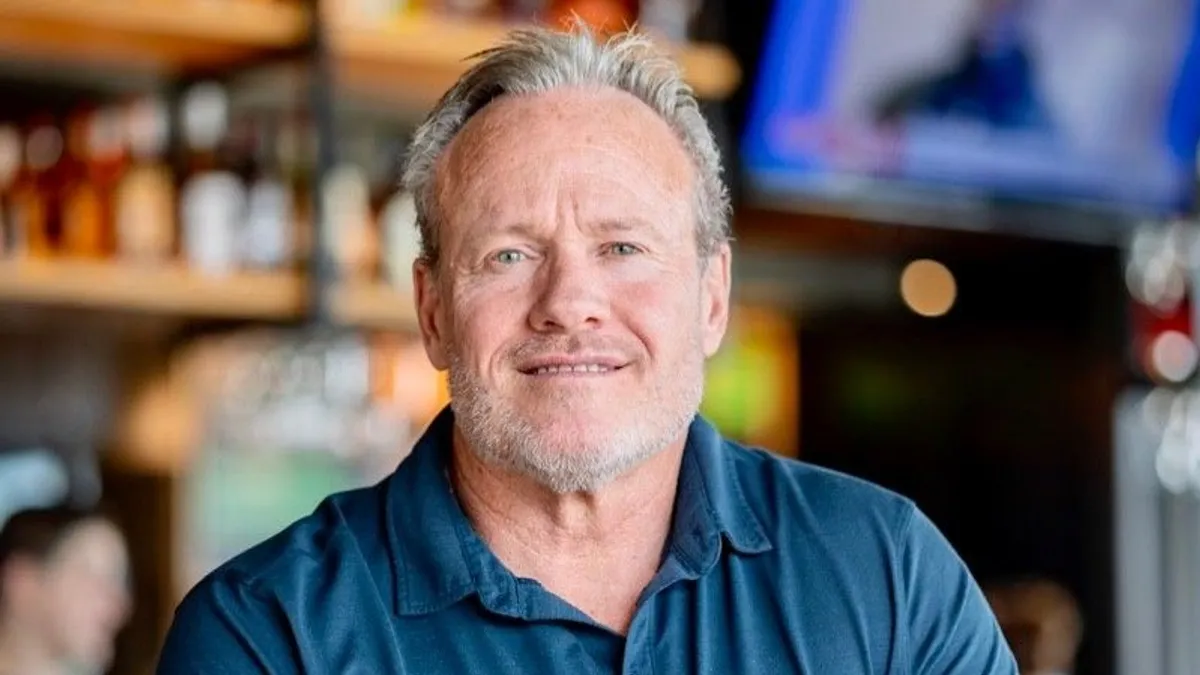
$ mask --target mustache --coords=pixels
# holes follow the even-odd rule
[[[619,354],[632,358],[639,352],[626,341],[612,337],[568,335],[535,336],[514,346],[507,354],[506,360],[516,363],[526,361],[549,354],[561,355],[570,355],[588,352]]]

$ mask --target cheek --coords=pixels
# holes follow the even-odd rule
[[[453,329],[452,348],[459,357],[477,361],[485,361],[491,357],[501,344],[523,325],[526,314],[525,290],[516,283],[501,284],[490,283],[455,289],[447,308]]]
[[[619,316],[625,317],[630,329],[636,332],[652,353],[690,348],[687,335],[695,329],[699,320],[697,292],[694,286],[681,278],[661,278],[622,284],[618,292],[614,294],[614,303],[619,309]]]
[[[121,596],[115,593],[109,588],[92,585],[86,588],[80,588],[70,598],[65,598],[58,608],[63,627],[73,634],[90,639],[106,637],[107,631],[117,628],[116,621],[123,617],[124,609]]]
[[[80,588],[81,584],[64,581],[57,584],[49,599],[43,606],[43,619],[48,622],[47,628],[54,633],[70,636],[90,633],[89,626],[92,622],[92,613],[86,589]]]

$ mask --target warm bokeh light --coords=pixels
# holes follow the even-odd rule
[[[953,307],[957,294],[957,286],[953,275],[945,265],[934,260],[923,259],[913,261],[907,265],[901,275],[900,290],[901,296],[905,303],[913,312],[926,317],[936,317],[944,315]]]
[[[1179,383],[1187,379],[1195,370],[1198,358],[1197,346],[1189,336],[1179,331],[1167,330],[1156,336],[1150,346],[1149,360],[1152,372],[1168,382]]]

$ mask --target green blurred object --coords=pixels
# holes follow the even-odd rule
[[[709,361],[706,379],[706,391],[700,411],[724,433],[736,439],[745,441],[760,435],[776,419],[778,406],[777,393],[786,383],[781,379],[792,374],[781,372],[774,354],[766,347],[745,339],[735,333],[732,340]]]
[[[197,571],[211,569],[240,552],[278,532],[294,521],[308,514],[329,494],[361,486],[364,480],[351,463],[331,453],[319,452],[294,452],[244,451],[222,448],[201,454],[190,484],[185,517],[189,523],[189,562]]]

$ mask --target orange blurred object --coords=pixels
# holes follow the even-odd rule
[[[633,25],[637,18],[636,4],[621,0],[554,0],[547,11],[547,18],[550,25],[565,29],[571,28],[577,21],[581,21],[601,35],[609,35],[626,31]]]
[[[18,233],[20,253],[36,257],[48,257],[54,254],[61,232],[59,193],[61,189],[60,167],[64,151],[64,139],[55,119],[48,115],[39,115],[33,119],[25,136],[25,152],[24,163],[13,191],[14,226]]]

